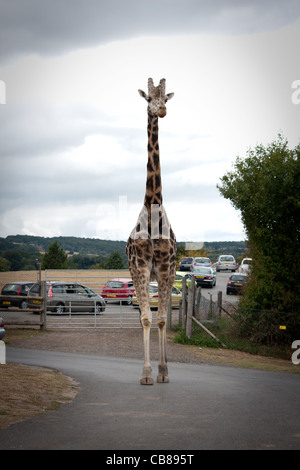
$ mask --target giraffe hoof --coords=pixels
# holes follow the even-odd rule
[[[160,383],[169,383],[169,377],[166,375],[159,374],[157,377],[157,382]]]
[[[150,376],[143,376],[140,381],[140,384],[143,385],[153,385],[154,382],[152,377]]]

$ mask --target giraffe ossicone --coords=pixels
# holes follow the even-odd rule
[[[149,304],[149,287],[150,281],[158,281],[158,300],[157,321],[159,336],[159,358],[157,382],[164,383],[169,382],[166,352],[166,323],[168,306],[176,271],[175,259],[176,255],[176,240],[162,203],[162,193],[160,159],[158,136],[158,119],[167,115],[166,102],[173,97],[174,93],[165,94],[165,79],[160,80],[159,85],[155,87],[152,78],[148,78],[148,93],[138,89],[140,94],[147,102],[148,125],[147,129],[148,137],[148,155],[146,189],[143,208],[139,215],[138,220],[127,241],[126,250],[128,258],[129,268],[135,288],[140,308],[141,322],[143,328],[144,362],[142,377],[139,383],[147,385],[153,384],[152,371],[150,360],[150,332],[152,321],[152,314]]]

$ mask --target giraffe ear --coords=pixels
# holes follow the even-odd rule
[[[139,89],[138,91],[141,96],[145,99],[147,100],[148,99],[148,95],[143,91]]]
[[[175,93],[170,93],[166,95],[166,99],[169,100],[173,98],[174,94]]]

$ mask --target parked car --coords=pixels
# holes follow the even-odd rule
[[[212,268],[210,267],[195,267],[192,273],[191,274],[195,279],[197,286],[207,286],[211,288],[216,285],[216,276]]]
[[[223,271],[225,270],[229,270],[233,272],[235,272],[237,265],[235,259],[232,255],[220,255],[216,263],[216,268],[217,272]]]
[[[105,303],[104,299],[89,288],[81,284],[70,282],[55,281],[55,282],[46,282],[47,296],[47,310],[48,310],[57,314],[69,313],[70,305],[72,313],[90,312],[101,313],[105,311]],[[35,283],[31,288],[29,292],[29,297],[40,297],[40,283]],[[28,308],[38,308],[42,301],[38,299],[28,299]]]
[[[194,267],[197,266],[212,267],[212,263],[210,259],[206,257],[196,257],[194,260]]]
[[[151,282],[149,288],[149,303],[150,307],[155,308],[159,307],[158,306],[158,284],[155,282]],[[179,306],[182,299],[182,294],[180,290],[173,286],[171,294],[172,304],[172,308],[176,307],[180,307]],[[138,300],[136,296],[134,296],[132,300],[132,305],[137,306],[139,305]]]
[[[133,295],[135,294],[135,289],[132,280],[127,278],[121,279],[123,278],[116,278],[118,279],[113,279],[107,282],[103,288],[101,294],[104,299],[115,299],[117,300],[124,299],[129,306],[131,304]]]
[[[192,257],[183,257],[180,262],[179,265],[180,272],[181,271],[192,271],[194,263],[194,258]]]
[[[6,308],[11,307],[17,307],[21,309],[26,309],[28,304],[26,299],[14,299],[10,296],[27,296],[30,288],[34,283],[32,282],[13,282],[11,283],[6,283],[3,287],[1,291],[1,295],[7,296],[4,298],[0,298],[0,307]]]
[[[191,284],[191,275],[181,271],[176,271],[175,279],[173,284],[174,286],[175,287],[181,291],[182,289],[182,281],[185,276],[186,278],[186,285],[189,287]]]
[[[249,275],[251,269],[252,259],[253,258],[244,258],[241,263],[241,264],[239,268],[239,273],[247,275]]]
[[[247,282],[247,278],[246,276],[239,273],[236,273],[231,275],[228,281],[226,289],[226,292],[228,295],[233,294],[240,294],[244,288]]]
[[[2,317],[0,317],[0,340],[2,340],[4,338],[5,334],[5,327],[4,322]]]

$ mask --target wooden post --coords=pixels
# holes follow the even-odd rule
[[[167,321],[167,329],[171,329],[172,327],[172,295],[170,295],[169,304],[168,304]]]
[[[200,319],[200,311],[201,293],[201,288],[200,286],[196,289],[195,302],[195,318]]]
[[[186,277],[183,277],[182,284],[182,307],[181,314],[182,312],[181,324],[182,328],[184,328],[186,327],[186,323],[187,305],[186,294],[187,292]]]
[[[222,291],[218,291],[217,307],[218,309],[218,315],[221,316],[222,306]]]
[[[46,281],[42,281],[41,284],[41,288],[43,300],[43,307],[40,315],[41,327],[43,330],[47,329],[47,317],[46,313],[47,309],[47,294]]]
[[[186,329],[186,335],[189,339],[190,338],[192,333],[192,320],[194,308],[194,303],[195,287],[195,283],[196,282],[192,281],[191,285],[188,289],[188,301],[187,310]]]

